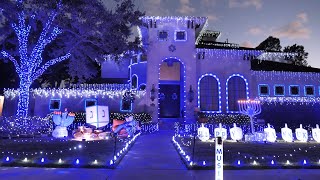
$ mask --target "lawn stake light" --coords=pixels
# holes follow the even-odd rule
[[[230,128],[230,135],[231,137],[234,141],[238,141],[242,140],[243,136],[243,132],[241,128],[236,126],[236,123],[233,123],[233,126],[234,127]]]
[[[255,131],[253,123],[253,117],[261,113],[261,106],[260,101],[256,100],[238,100],[239,108],[240,113],[246,115],[250,117],[251,128],[251,132],[253,135]]]
[[[292,142],[293,140],[293,136],[292,131],[289,127],[288,129],[287,123],[285,123],[285,127],[283,128],[281,128],[281,135],[283,140],[287,142]]]
[[[316,124],[316,128],[313,128],[312,131],[312,135],[313,139],[317,142],[320,142],[320,131],[319,126],[320,125]]]
[[[302,142],[307,142],[308,140],[308,134],[307,130],[302,127],[302,124],[300,124],[300,127],[295,130],[296,136],[297,139]]]

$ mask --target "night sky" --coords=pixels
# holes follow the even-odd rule
[[[320,31],[320,0],[135,0],[135,3],[140,10],[145,11],[147,15],[158,16],[205,16],[209,18],[209,25],[208,29],[220,31],[222,34],[219,41],[224,41],[228,38],[229,42],[240,44],[242,46],[251,47],[255,47],[270,35],[280,38],[282,47],[296,43],[304,46],[309,55],[308,62],[310,66],[320,68],[320,47],[318,46]],[[104,0],[106,3],[110,0]]]

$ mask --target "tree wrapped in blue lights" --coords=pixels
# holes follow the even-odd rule
[[[31,31],[31,26],[27,20],[27,18],[23,10],[18,14],[18,23],[12,23],[11,25],[18,39],[19,53],[19,61],[13,56],[5,50],[1,51],[2,55],[13,63],[20,80],[19,85],[19,97],[17,113],[18,116],[25,117],[28,115],[29,95],[30,87],[33,82],[40,76],[51,66],[55,64],[63,61],[69,58],[71,54],[67,53],[64,55],[47,61],[43,59],[42,54],[47,45],[56,39],[58,35],[62,33],[61,29],[57,27],[53,27],[53,22],[58,13],[58,12],[62,5],[63,4],[59,3],[54,11],[50,15],[47,21],[44,25],[40,35],[33,48],[28,43],[29,36]],[[19,5],[23,1],[17,1]]]

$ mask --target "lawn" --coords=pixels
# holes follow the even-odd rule
[[[3,161],[0,162],[1,166],[21,166],[52,167],[72,167],[107,168],[115,168],[122,158],[130,148],[140,133],[133,138],[129,139],[130,138],[123,139],[115,137],[109,137],[103,140],[89,141],[78,141],[71,139],[59,139],[46,137],[30,138],[2,139],[0,142],[0,156]]]
[[[320,168],[320,144],[312,141],[307,143],[297,142],[288,143],[281,140],[274,143],[258,143],[236,142],[227,140],[223,142],[224,154],[224,168],[229,169],[251,169],[290,168]],[[215,164],[215,143],[213,138],[206,142],[202,142],[196,136],[195,141],[192,136],[174,136],[173,142],[182,159],[189,169],[213,169]]]

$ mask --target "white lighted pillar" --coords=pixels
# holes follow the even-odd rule
[[[223,180],[223,142],[221,137],[216,137],[215,142],[215,180]]]

